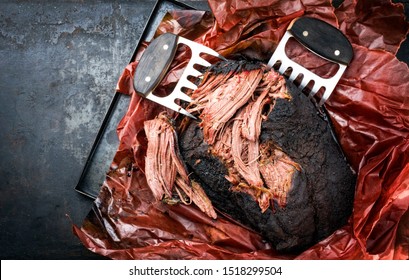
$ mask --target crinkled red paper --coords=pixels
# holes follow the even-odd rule
[[[297,255],[287,255],[276,252],[256,233],[221,215],[216,221],[209,218],[194,206],[169,206],[155,201],[147,185],[143,171],[146,145],[143,129],[143,122],[156,116],[163,108],[141,98],[133,92],[132,77],[137,62],[131,63],[125,70],[118,83],[118,91],[132,96],[128,111],[118,126],[119,147],[98,198],[81,228],[74,226],[74,231],[86,247],[97,253],[115,259],[335,259],[409,259],[409,70],[407,65],[397,60],[395,54],[408,33],[408,24],[403,17],[403,7],[386,0],[347,0],[337,9],[333,8],[329,0],[302,0],[288,1],[266,0],[208,0],[213,14],[196,11],[169,12],[158,29],[157,35],[164,32],[173,32],[208,46],[229,57],[239,54],[266,62],[292,19],[304,15],[320,18],[340,28],[351,41],[354,51],[354,58],[326,105],[340,143],[351,165],[358,175],[353,213],[347,225],[316,245]],[[161,86],[163,90],[176,81],[186,63],[187,54],[181,53],[176,59]],[[310,69],[326,69],[320,60],[316,59],[307,52],[294,48],[292,52],[298,61]]]

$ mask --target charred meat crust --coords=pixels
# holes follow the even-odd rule
[[[208,144],[204,140],[203,131],[196,122],[191,122],[180,138],[181,153],[188,167],[199,181],[215,207],[245,225],[262,234],[278,251],[296,252],[304,249],[328,236],[337,229],[344,225],[351,214],[355,183],[356,178],[343,156],[334,140],[328,123],[318,116],[316,109],[312,102],[295,87],[288,85],[292,100],[280,99],[275,100],[274,108],[263,123],[259,139],[260,145],[273,143],[292,159],[302,167],[301,172],[296,172],[292,175],[291,188],[287,195],[285,207],[281,205],[274,198],[273,207],[268,208],[263,214],[258,203],[248,193],[231,191],[232,185],[226,178],[228,170],[223,161],[218,157],[210,153]],[[213,69],[213,74],[218,75],[217,71]]]
[[[245,193],[231,191],[232,184],[225,178],[227,174],[227,170],[222,161],[208,152],[208,146],[203,140],[202,130],[198,127],[196,123],[192,122],[182,136],[180,144],[183,157],[189,168],[193,172],[195,179],[199,181],[215,207],[243,224],[259,232],[279,250],[288,250],[305,248],[306,244],[311,244],[314,239],[315,227],[314,214],[314,208],[311,204],[311,200],[309,196],[304,173],[298,173],[294,179],[292,189],[288,195],[286,207],[279,207],[278,203],[275,203],[274,210],[270,208],[262,213],[258,204],[251,196]]]
[[[262,132],[260,138],[261,142],[272,140],[280,146],[286,154],[302,166],[308,180],[308,189],[311,199],[311,204],[314,208],[315,215],[316,235],[315,239],[320,240],[346,223],[351,213],[355,189],[356,177],[340,151],[332,135],[330,124],[319,116],[313,105],[304,94],[300,93],[295,86],[289,85],[293,98],[292,103],[278,100],[274,109],[269,116],[269,120],[263,123]]]

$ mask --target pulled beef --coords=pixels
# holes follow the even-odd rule
[[[273,70],[268,70],[263,64],[239,61],[230,61],[217,64],[208,70],[200,86],[192,95],[193,101],[190,111],[199,114],[200,122],[191,121],[183,130],[180,140],[181,152],[193,178],[202,186],[216,208],[232,218],[262,234],[279,251],[294,252],[302,250],[326,237],[346,223],[352,211],[355,183],[356,179],[332,135],[329,123],[318,115],[314,104],[291,84],[287,86],[284,78]]]
[[[262,63],[254,63],[226,61],[218,64],[207,72],[200,87],[192,95],[193,100],[189,109],[192,113],[199,112],[205,142],[210,145],[209,152],[223,159],[228,169],[228,174],[225,178],[233,184],[232,190],[249,194],[258,202],[263,213],[270,206],[270,202],[273,197],[280,197],[280,203],[284,205],[286,196],[283,190],[287,184],[287,176],[275,176],[279,173],[274,172],[276,161],[281,161],[284,165],[288,165],[288,172],[296,165],[282,160],[282,156],[274,158],[274,149],[271,145],[272,151],[263,155],[271,155],[271,160],[264,159],[262,168],[264,172],[260,172],[260,166],[259,161],[261,157],[259,142],[262,121],[271,109],[275,99],[281,98],[289,99],[284,78],[274,71],[268,71]],[[262,174],[265,178],[263,182]]]
[[[217,218],[217,215],[213,207],[211,202],[199,184],[189,179],[187,170],[181,158],[178,146],[178,137],[171,121],[164,113],[160,113],[155,119],[144,122],[144,128],[148,142],[145,163],[145,173],[148,185],[157,201],[161,200],[168,204],[176,204],[178,203],[191,204],[192,202],[211,218]]]

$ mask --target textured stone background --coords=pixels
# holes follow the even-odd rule
[[[79,226],[90,209],[92,201],[74,190],[98,130],[112,98],[117,80],[123,69],[128,63],[154,4],[155,0],[131,1],[72,0],[58,1],[17,1],[1,0],[0,5],[0,190],[0,259],[65,259],[100,258],[84,248],[71,232],[71,220]],[[207,1],[182,1],[200,9],[207,9]],[[408,62],[408,41],[398,56]]]

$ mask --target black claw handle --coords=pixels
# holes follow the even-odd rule
[[[164,33],[152,41],[142,55],[134,74],[134,88],[137,93],[146,97],[151,92],[156,88],[163,78],[175,56],[178,43],[178,36],[171,33]]]
[[[348,65],[351,61],[353,57],[353,50],[350,42],[339,29],[321,20],[309,17],[301,17],[294,20],[289,26],[288,30],[296,39],[299,42],[304,46],[315,53],[331,61]]]

